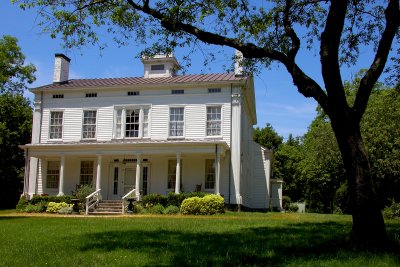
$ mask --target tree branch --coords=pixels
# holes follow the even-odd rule
[[[354,105],[352,109],[357,120],[360,122],[367,106],[369,97],[374,85],[383,71],[385,65],[387,61],[391,46],[394,38],[400,26],[400,17],[399,0],[390,0],[387,7],[385,11],[386,25],[380,41],[378,47],[375,57],[370,67],[361,80],[357,93]]]
[[[300,40],[297,35],[293,28],[289,18],[290,16],[290,9],[292,6],[292,0],[286,0],[284,14],[283,20],[285,33],[288,35],[291,40],[292,43],[291,48],[288,52],[288,57],[292,60],[294,61],[300,47]]]

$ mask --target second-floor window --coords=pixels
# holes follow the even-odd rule
[[[83,114],[83,118],[82,137],[84,139],[92,139],[96,138],[96,123],[97,111],[95,110],[85,110]]]
[[[221,106],[209,106],[211,107],[207,107],[207,117],[206,130],[207,136],[220,136],[221,134],[221,126],[222,122],[221,111]]]
[[[49,134],[49,138],[52,139],[62,139],[63,125],[63,111],[52,111],[50,114]]]
[[[184,108],[182,107],[172,107],[170,108],[169,127],[169,136],[172,137],[183,137],[184,133]]]
[[[116,109],[115,114],[115,135],[114,133],[115,138],[141,138],[149,136],[149,108],[139,107],[141,108],[120,108]]]

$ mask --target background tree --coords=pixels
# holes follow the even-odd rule
[[[36,71],[35,66],[31,64],[25,65],[25,57],[17,43],[17,38],[11,36],[5,35],[0,40],[0,93],[8,92],[17,93],[22,93],[26,87],[27,83],[32,84],[35,80],[34,72]]]
[[[133,37],[143,43],[151,37],[158,37],[154,42],[152,48],[146,52],[168,52],[175,48],[199,42],[230,47],[240,50],[246,59],[245,64],[254,70],[273,61],[279,62],[286,68],[299,92],[305,96],[314,98],[329,117],[341,153],[351,195],[351,208],[353,219],[351,235],[352,240],[361,245],[379,245],[386,242],[386,233],[383,218],[376,197],[369,160],[360,131],[360,122],[363,116],[373,87],[385,68],[393,42],[399,43],[400,10],[398,0],[379,1],[337,0],[275,0],[252,3],[246,0],[214,1],[193,0],[189,1],[177,0],[152,1],[148,0],[101,0],[97,1],[89,0],[74,1],[66,0],[45,0],[41,1],[25,0],[12,0],[24,7],[40,6],[39,13],[44,19],[42,26],[54,37],[60,34],[65,41],[67,47],[82,46],[88,43],[97,44],[99,40],[97,29],[104,29],[116,34],[116,39],[121,45]],[[376,51],[369,68],[360,81],[354,103],[348,105],[341,75],[340,63],[346,63],[350,65],[357,62],[361,45],[373,45]],[[297,63],[296,59],[301,47],[316,47],[319,43],[319,48],[323,85],[311,78]],[[394,73],[394,82],[398,83],[398,74]],[[302,46],[302,39],[308,45]]]
[[[274,151],[278,149],[278,147],[282,144],[283,140],[283,137],[279,136],[278,134],[270,123],[267,123],[265,127],[263,128],[256,127],[254,130],[254,141],[266,148],[274,150]]]
[[[9,208],[14,208],[18,201],[23,180],[24,168],[24,153],[17,145],[25,144],[30,142],[31,130],[32,111],[29,100],[22,95],[27,83],[31,83],[35,80],[34,73],[36,69],[32,64],[24,65],[25,58],[21,51],[16,38],[9,36],[4,36],[0,41],[0,141],[0,209]]]

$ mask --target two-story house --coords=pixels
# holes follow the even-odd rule
[[[144,77],[93,79],[68,79],[70,59],[62,54],[55,54],[54,83],[29,90],[34,94],[34,111],[31,143],[23,146],[26,156],[25,184],[24,193],[29,197],[38,194],[60,195],[69,194],[80,184],[91,184],[100,191],[103,199],[120,199],[126,193],[136,187],[136,198],[152,193],[187,192],[198,190],[223,195],[227,204],[238,205],[256,209],[281,208],[281,182],[271,179],[271,167],[272,153],[253,142],[253,127],[256,123],[256,114],[254,88],[252,77],[243,76],[238,65],[235,73],[190,75],[177,75],[179,64],[174,56],[161,55],[150,58],[143,58]]]

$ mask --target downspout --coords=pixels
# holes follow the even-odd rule
[[[231,82],[230,95],[231,100],[230,103],[230,145],[229,162],[229,176],[228,197],[228,204],[231,205],[231,173],[232,165],[231,161],[232,145],[232,98],[233,86]]]

